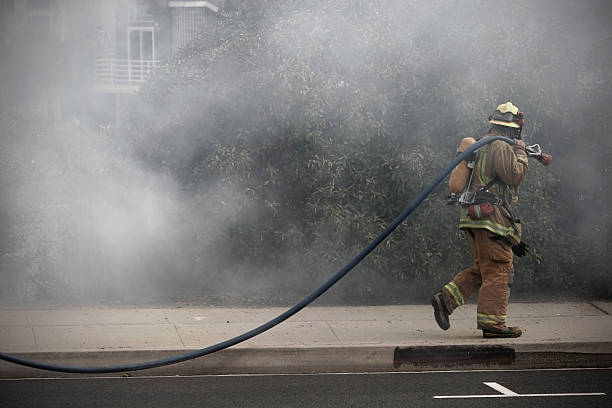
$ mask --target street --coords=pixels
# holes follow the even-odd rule
[[[561,370],[481,371],[354,374],[268,375],[202,376],[180,377],[123,377],[16,379],[0,380],[0,399],[3,408],[22,407],[171,407],[175,408],[194,407],[256,407],[459,407],[612,407],[612,369],[565,369]]]

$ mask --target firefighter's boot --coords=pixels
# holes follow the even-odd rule
[[[440,292],[432,296],[431,303],[434,309],[434,316],[437,323],[441,329],[446,330],[450,329],[450,323],[449,316],[451,312],[446,302],[444,294]]]
[[[519,327],[515,326],[516,327],[507,327],[501,330],[497,329],[488,328],[483,330],[483,338],[516,338],[521,336],[522,332]]]

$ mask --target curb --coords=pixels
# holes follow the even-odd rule
[[[102,376],[214,375],[233,374],[287,374],[428,371],[453,370],[496,370],[579,368],[593,368],[612,367],[612,343],[510,344],[500,344],[493,345],[417,346],[410,347],[376,346],[364,346],[301,348],[240,348],[228,349],[209,355],[177,364],[133,372],[94,375],[51,372],[0,361],[0,378]],[[15,353],[22,358],[74,366],[103,366],[161,359],[188,352],[193,350],[105,350],[101,351]]]

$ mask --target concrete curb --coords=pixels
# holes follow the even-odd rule
[[[376,372],[450,370],[504,369],[530,369],[584,367],[612,367],[612,342],[601,343],[519,344],[505,344],[395,347],[391,346],[370,346],[285,348],[281,347],[259,348],[237,348],[229,349],[189,361],[157,368],[126,373],[101,374],[101,376],[127,376],[253,374],[280,374]],[[21,358],[73,366],[103,366],[155,360],[182,354],[193,350],[105,350],[101,351],[15,353]],[[92,375],[49,372],[0,361],[0,378],[93,376]]]

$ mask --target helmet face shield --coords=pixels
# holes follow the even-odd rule
[[[514,117],[515,115],[511,112],[507,112],[503,113],[499,111],[495,111],[491,117],[490,120],[497,120],[507,122],[514,122]]]
[[[509,127],[514,128],[522,128],[525,122],[524,117],[524,113],[519,111],[517,107],[510,102],[506,103],[498,106],[496,110],[489,118],[490,123]]]

